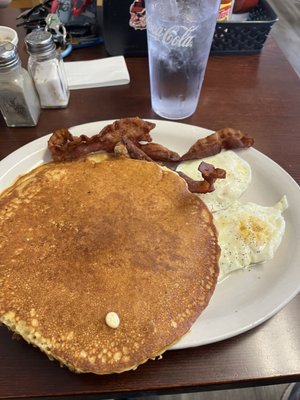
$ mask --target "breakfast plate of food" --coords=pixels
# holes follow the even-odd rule
[[[299,249],[300,232],[299,187],[290,175],[272,160],[254,148],[250,139],[227,130],[220,131],[215,137],[211,130],[175,122],[149,120],[137,143],[130,133],[112,144],[110,126],[116,126],[114,121],[98,121],[58,131],[40,138],[20,148],[0,162],[0,219],[2,240],[0,266],[12,270],[14,261],[23,265],[17,278],[11,281],[0,272],[0,283],[4,289],[0,299],[1,322],[71,369],[80,372],[110,373],[133,369],[148,359],[158,356],[168,349],[180,349],[208,344],[232,337],[252,329],[277,314],[300,290]],[[105,285],[100,296],[93,275],[95,260],[91,257],[96,251],[84,224],[88,221],[93,234],[101,228],[96,221],[104,212],[105,233],[98,242],[110,250],[100,254],[105,267],[101,272]],[[36,285],[41,273],[38,269],[41,264],[50,270],[44,281],[56,293],[48,302],[35,304],[34,295],[26,303],[24,283]],[[76,341],[76,330],[63,305],[65,297],[69,299],[70,310],[88,309],[88,318],[93,322],[98,311],[105,320],[98,333],[92,322],[89,330],[84,319],[75,325],[82,337]],[[76,289],[65,283],[61,261],[69,247],[73,249],[68,254],[77,272],[77,278],[86,285],[84,295],[77,297]],[[41,313],[51,304],[65,316],[61,331],[53,328]],[[37,253],[34,275],[24,260],[29,253],[23,249],[29,246]],[[17,211],[21,222],[18,228],[9,227],[7,222]],[[33,229],[28,222],[38,204],[42,204],[36,215],[36,225]],[[101,337],[106,345],[100,352],[92,344]],[[150,260],[159,266],[156,271],[142,269]],[[58,280],[50,271],[55,262],[60,264]],[[22,294],[7,300],[4,296],[14,291],[12,285]],[[8,255],[2,248],[12,248],[9,235],[14,236],[15,246]],[[97,192],[97,168],[101,172],[102,186]],[[118,165],[111,159],[105,155],[112,152],[118,157]],[[153,293],[136,293],[149,285]],[[138,234],[139,246],[128,240]],[[102,209],[91,196],[94,189]],[[35,248],[32,240],[40,240],[39,249]],[[121,246],[117,244],[116,236],[122,236]],[[125,264],[130,252],[131,265]],[[81,159],[89,153],[88,163]],[[52,238],[54,230],[61,239]],[[23,306],[27,313],[17,313]],[[142,324],[147,316],[147,330]],[[101,160],[94,156],[100,150]],[[128,205],[135,204],[135,213]],[[119,264],[110,272],[117,259]],[[117,247],[110,248],[114,240]],[[89,268],[84,269],[85,260]]]

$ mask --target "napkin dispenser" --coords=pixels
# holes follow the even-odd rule
[[[108,53],[113,56],[123,55],[128,56],[140,56],[147,55],[146,15],[145,8],[145,4],[144,0],[103,0],[103,14],[102,31],[105,47]]]

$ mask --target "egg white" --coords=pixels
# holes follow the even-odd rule
[[[237,200],[246,190],[251,180],[251,169],[248,163],[236,154],[234,151],[228,150],[213,156],[202,159],[181,162],[177,167],[176,171],[180,171],[184,173],[194,180],[203,180],[201,173],[197,170],[202,161],[212,164],[217,168],[221,168],[226,170],[226,179],[218,179],[215,183],[215,189],[213,192],[204,194],[197,194],[205,203],[211,212],[226,209]]]
[[[266,207],[253,203],[242,204],[237,201],[227,209],[219,211],[213,214],[214,222],[219,234],[218,242],[221,249],[221,254],[219,264],[220,270],[219,281],[223,280],[227,275],[236,270],[247,268],[252,264],[261,262],[272,259],[281,242],[285,229],[285,221],[281,213],[288,207],[285,195],[279,202],[272,207]]]

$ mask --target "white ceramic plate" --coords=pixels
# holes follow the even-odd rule
[[[245,150],[239,150],[239,155],[251,164],[253,177],[251,185],[243,196],[241,201],[252,201],[262,205],[270,206],[274,204],[286,193],[290,208],[284,214],[286,222],[286,230],[283,240],[273,260],[253,267],[249,270],[239,271],[231,275],[224,281],[218,285],[209,305],[196,322],[190,332],[171,349],[178,349],[202,345],[215,342],[232,337],[248,330],[262,323],[283,308],[300,290],[300,270],[299,266],[300,256],[300,210],[299,205],[300,189],[296,182],[277,164],[257,150],[252,148]],[[47,135],[24,146],[13,153],[0,162],[0,191],[6,188],[20,175],[45,162],[50,161],[50,155],[47,149],[47,141],[51,135]],[[200,136],[205,136],[212,132],[202,128],[168,121],[154,121],[158,125],[151,133],[154,141],[162,144],[179,153],[184,153]],[[71,128],[71,132],[76,135],[83,134],[92,135],[98,133],[100,129],[113,121],[101,121]]]

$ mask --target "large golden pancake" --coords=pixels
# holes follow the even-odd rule
[[[107,160],[99,163],[89,159],[76,162],[45,164],[22,177],[0,196],[0,321],[46,353],[77,372],[91,372],[99,374],[125,371],[159,355],[186,333],[208,303],[217,282],[219,250],[216,233],[211,214],[199,198],[188,191],[185,181],[171,171],[166,170],[153,163],[128,159]],[[108,312],[115,312],[121,321],[117,328],[108,327],[105,319]]]

